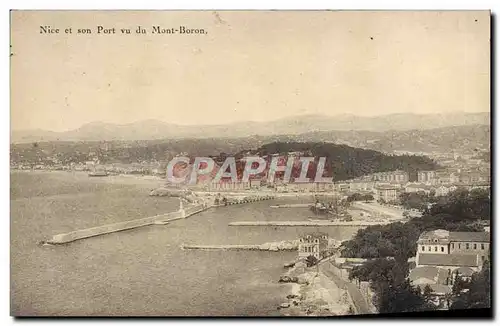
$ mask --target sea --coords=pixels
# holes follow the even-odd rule
[[[228,226],[233,221],[272,220],[306,220],[312,216],[308,208],[273,208],[269,206],[291,202],[312,202],[312,198],[280,199],[211,209],[183,220],[178,220],[166,225],[154,225],[77,241],[65,245],[41,246],[38,242],[69,231],[175,211],[180,206],[177,198],[147,196],[161,182],[121,182],[115,178],[91,178],[84,174],[68,172],[11,172],[11,213],[10,217],[11,255],[11,314],[17,316],[279,316],[278,306],[290,291],[290,285],[277,283],[279,276],[285,271],[283,265],[295,259],[297,254],[293,252],[182,250],[182,244],[261,244],[266,242],[296,239],[301,234],[308,231],[318,231],[317,227]],[[357,231],[356,227],[322,227],[321,230],[338,240],[348,239]]]

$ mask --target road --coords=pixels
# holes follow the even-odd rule
[[[372,212],[375,214],[379,214],[383,216],[387,216],[394,220],[404,219],[403,215],[404,209],[394,208],[396,207],[387,206],[376,203],[355,202],[352,204],[354,208],[356,208]]]
[[[341,278],[334,273],[330,268],[330,262],[326,262],[322,264],[321,263],[320,268],[321,272],[327,276],[336,284],[338,288],[343,289],[347,289],[351,297],[356,310],[356,314],[371,314],[373,313],[368,306],[368,305],[359,288],[355,284],[346,281]]]
[[[387,224],[390,222],[368,221],[325,221],[320,220],[316,221],[238,221],[229,223],[230,226],[294,226],[292,227],[301,226],[349,226],[347,227],[356,226],[362,227],[367,226],[382,225]]]

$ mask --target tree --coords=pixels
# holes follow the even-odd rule
[[[432,299],[432,295],[433,291],[429,284],[427,284],[424,288],[423,292],[423,296],[427,301],[431,301]]]
[[[451,303],[453,299],[454,298],[452,293],[446,293],[444,297],[445,302],[446,304],[445,308],[448,309],[451,307]]]
[[[435,306],[424,298],[421,294],[418,288],[413,287],[408,280],[406,280],[399,284],[388,284],[378,295],[378,309],[380,313],[410,312],[434,310]]]
[[[315,256],[311,255],[309,255],[306,259],[306,266],[309,267],[315,266],[318,262],[318,260]]]
[[[464,290],[468,290],[469,286],[469,281],[465,280],[464,280],[456,273],[454,278],[454,282],[452,288],[452,293],[456,296],[457,296],[461,295]]]
[[[466,282],[461,285],[465,291],[453,291],[454,295],[458,295],[451,306],[451,309],[463,309],[486,308],[491,308],[491,296],[490,273],[489,261],[486,261],[481,272],[474,274],[470,282]]]
[[[373,195],[369,194],[367,194],[355,193],[347,197],[347,199],[346,199],[348,203],[355,201],[363,201],[368,202],[375,199],[374,198]]]

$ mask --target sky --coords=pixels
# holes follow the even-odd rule
[[[490,112],[490,16],[488,11],[411,12],[327,11],[197,11],[109,11],[105,12],[45,11],[11,11],[11,129],[17,129],[71,130],[93,121],[122,124],[151,119],[183,125],[210,124],[224,124],[239,121],[267,121],[300,114],[349,114],[367,116],[409,112],[420,114],[460,111],[471,112]],[[177,29],[181,26],[205,30],[207,34],[152,34],[153,26]],[[97,34],[97,26],[115,29],[115,34]],[[41,33],[40,25],[59,29],[59,33]],[[77,29],[91,28],[93,34],[77,34]],[[121,28],[131,28],[131,34],[121,34]],[[134,33],[140,25],[148,34]],[[72,34],[65,34],[65,28],[72,28]]]

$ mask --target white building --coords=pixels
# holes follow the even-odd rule
[[[299,239],[299,248],[298,250],[299,254],[299,258],[305,258],[309,256],[313,256],[317,258],[317,259],[321,259],[325,257],[325,253],[328,247],[329,239],[328,234],[321,232],[313,232],[315,233],[310,233],[302,235]]]

